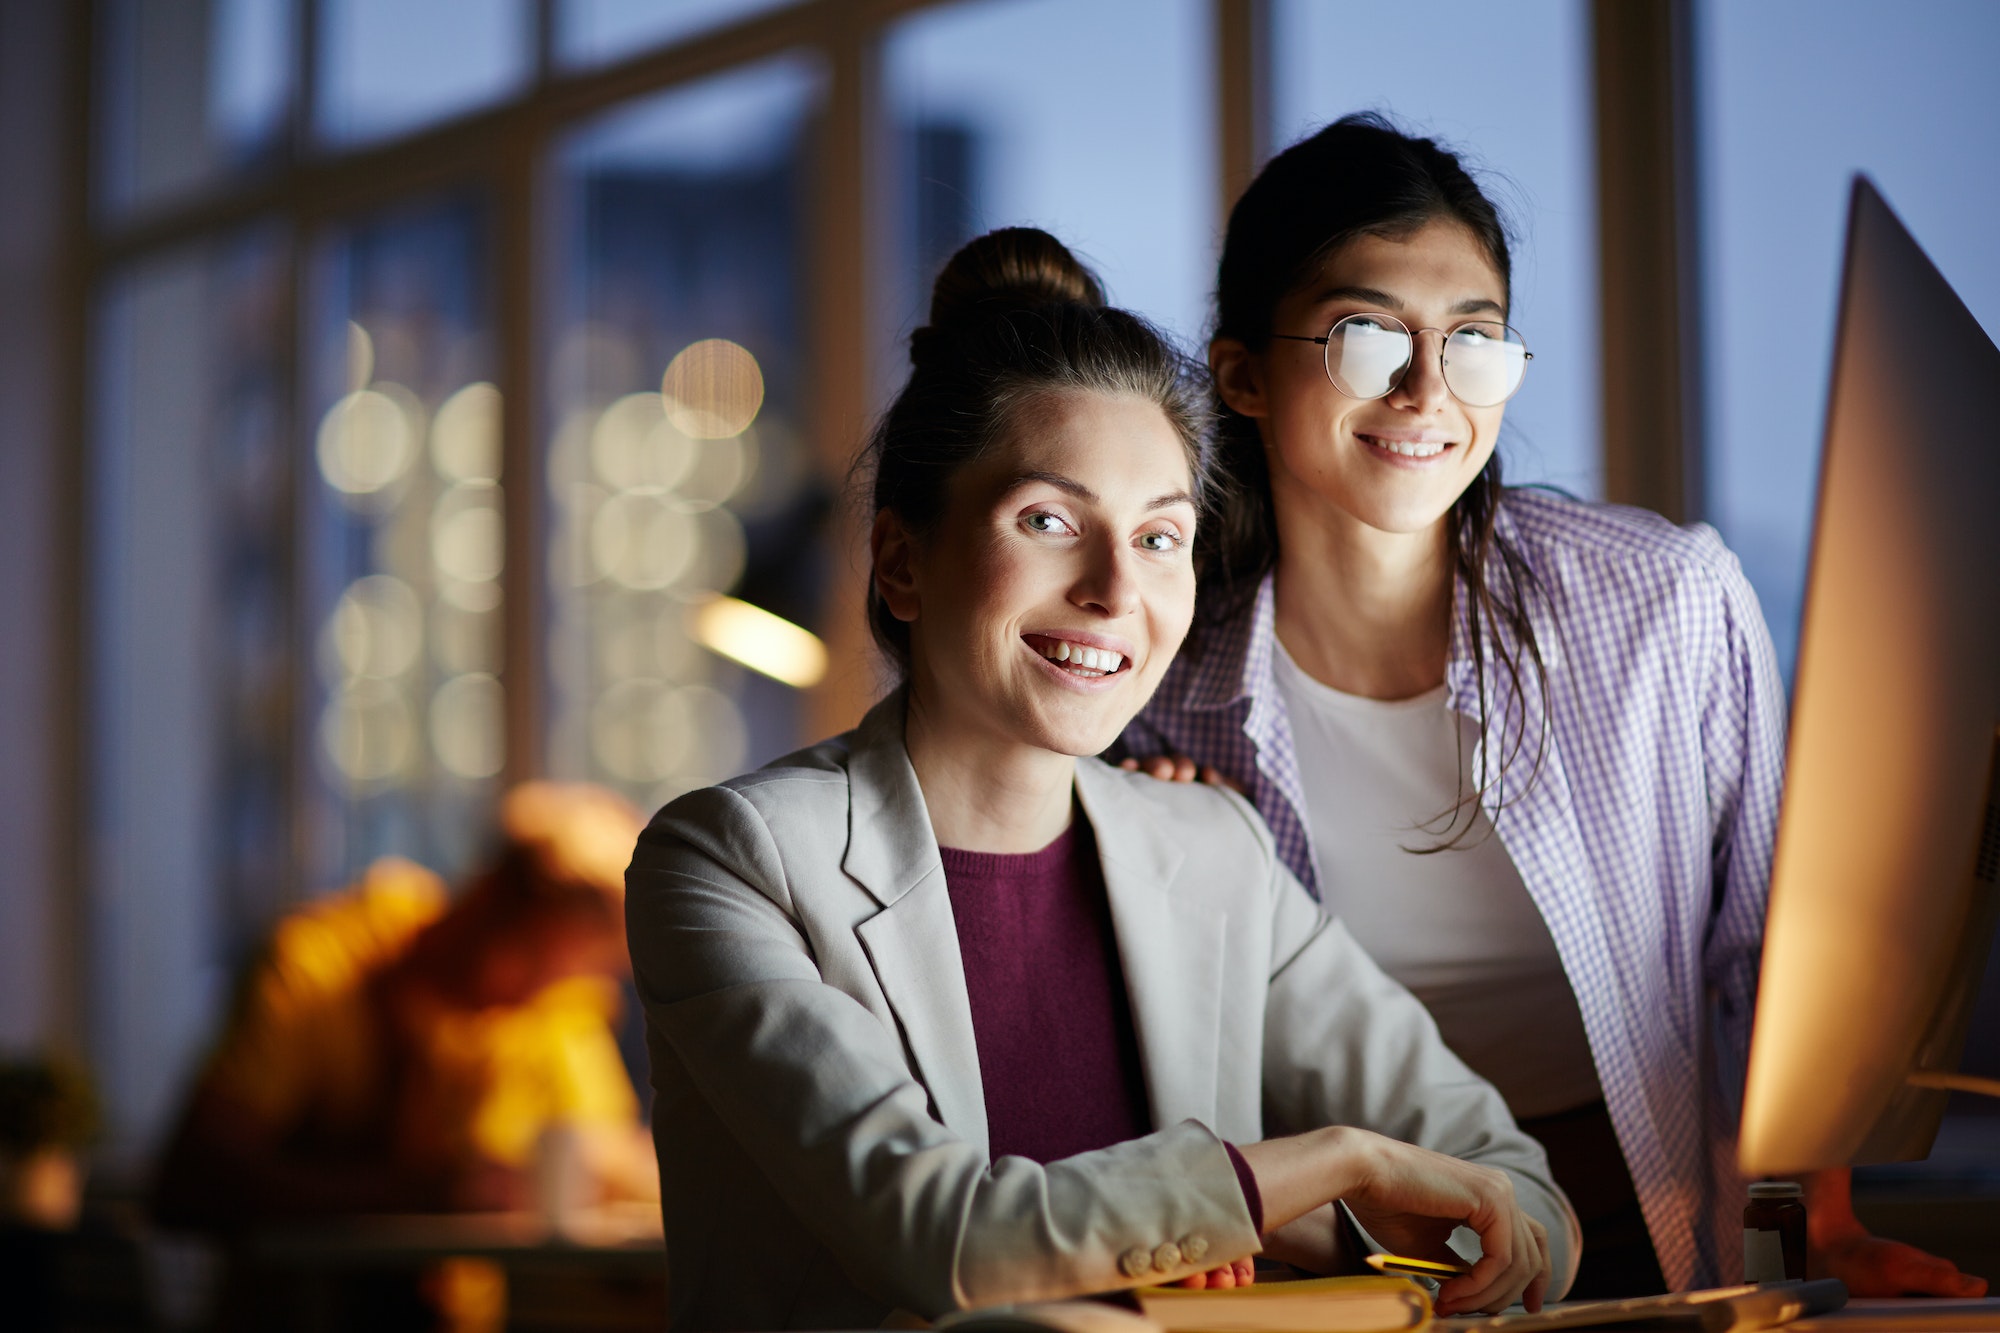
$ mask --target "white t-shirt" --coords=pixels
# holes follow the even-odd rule
[[[1549,930],[1482,808],[1453,809],[1474,791],[1469,776],[1477,723],[1448,710],[1444,685],[1412,699],[1385,702],[1339,692],[1308,676],[1277,643],[1274,676],[1289,713],[1318,873],[1326,904],[1380,965],[1427,1005],[1449,1047],[1499,1090],[1518,1119],[1552,1114],[1596,1101],[1601,1092],[1578,1007]],[[1439,846],[1463,832],[1455,847],[1427,854],[1412,852]]]

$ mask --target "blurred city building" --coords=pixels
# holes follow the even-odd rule
[[[0,15],[0,727],[0,1049],[66,1048],[87,1058],[105,1102],[99,1178],[136,1183],[224,1010],[229,983],[279,917],[397,854],[456,879],[487,843],[501,787],[537,775],[608,784],[644,809],[851,722],[879,681],[862,632],[848,463],[893,383],[935,267],[966,236],[1012,222],[1047,226],[1101,267],[1112,294],[1198,348],[1225,209],[1261,159],[1316,123],[1372,106],[1466,147],[1500,182],[1520,239],[1513,318],[1537,353],[1502,446],[1510,477],[1715,522],[1745,561],[1783,654],[1795,642],[1847,173],[1869,170],[1990,329],[2000,330],[2000,261],[1984,234],[2000,200],[2000,103],[1988,95],[2000,10],[1985,1],[1445,0],[1420,6],[1307,0],[9,0]]]

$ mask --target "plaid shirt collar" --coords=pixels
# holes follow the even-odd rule
[[[1180,704],[1183,709],[1204,713],[1249,704],[1245,732],[1261,745],[1269,743],[1275,684],[1275,610],[1274,573],[1265,573],[1246,612],[1202,628],[1207,639],[1200,660],[1188,676]],[[1457,713],[1477,715],[1479,668],[1475,658],[1468,589],[1462,574],[1455,571],[1451,635],[1446,668],[1449,707]],[[1560,669],[1562,654],[1560,626],[1543,598],[1529,597],[1529,616],[1543,665],[1550,673]],[[1482,635],[1496,651],[1486,657],[1489,664],[1497,660],[1500,648],[1518,661],[1523,646],[1510,625],[1488,621]],[[1495,542],[1519,546],[1517,522],[1503,506],[1495,518]]]

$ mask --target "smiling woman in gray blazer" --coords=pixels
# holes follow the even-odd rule
[[[1421,1005],[1379,971],[1286,871],[1256,813],[1232,792],[1123,774],[1094,759],[1145,702],[1183,639],[1193,612],[1192,540],[1203,483],[1199,397],[1183,362],[1143,320],[1104,306],[1096,280],[1045,233],[1010,229],[973,241],[939,277],[929,324],[912,338],[913,376],[876,434],[871,626],[907,679],[853,732],[667,806],[642,836],[628,876],[629,941],[648,1021],[674,1325],[687,1328],[863,1327],[901,1308],[920,1314],[1168,1281],[1232,1286],[1261,1251],[1325,1272],[1353,1262],[1356,1238],[1335,1201],[1381,1246],[1437,1257],[1458,1225],[1477,1233],[1480,1261],[1439,1293],[1443,1313],[1559,1295],[1575,1265],[1576,1225],[1537,1145],[1515,1128],[1497,1094],[1446,1050]]]

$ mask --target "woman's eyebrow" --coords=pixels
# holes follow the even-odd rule
[[[1014,475],[1002,489],[1003,499],[1024,486],[1038,482],[1052,486],[1087,503],[1096,503],[1100,500],[1096,492],[1076,480],[1056,472],[1045,470],[1028,470]]]
[[[1338,301],[1369,304],[1389,313],[1402,312],[1407,304],[1392,293],[1367,286],[1342,286],[1325,289],[1316,295],[1315,307]],[[1488,297],[1474,296],[1462,299],[1453,306],[1451,312],[1456,315],[1466,315],[1490,312],[1505,314],[1504,305]]]
[[[1028,470],[1015,475],[1002,490],[1003,499],[1024,486],[1038,482],[1052,486],[1088,504],[1097,504],[1101,499],[1095,491],[1076,480],[1056,472],[1044,470]],[[1146,502],[1145,509],[1149,512],[1184,504],[1198,509],[1198,503],[1191,493],[1183,491],[1160,494]]]

